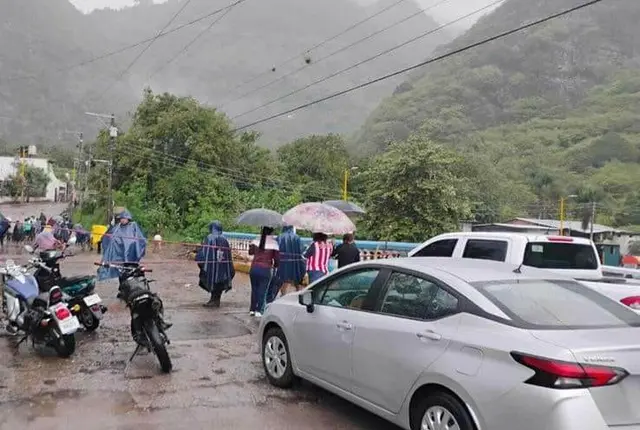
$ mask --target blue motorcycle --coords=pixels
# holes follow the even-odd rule
[[[103,316],[107,311],[107,307],[102,304],[102,300],[99,295],[95,293],[96,277],[91,275],[83,276],[65,277],[61,276],[59,262],[66,257],[65,251],[51,250],[41,252],[29,261],[29,266],[35,268],[34,276],[41,290],[45,291],[55,286],[62,289],[64,300],[69,306],[72,313],[76,316],[87,331],[93,331],[97,329]],[[30,253],[34,252],[33,248],[27,245],[25,249]]]
[[[78,319],[73,315],[63,300],[63,293],[59,287],[52,287],[48,292],[41,292],[35,277],[28,273],[26,268],[15,264],[12,260],[7,260],[5,266],[0,268],[0,273],[3,282],[2,309],[7,320],[6,330],[12,335],[23,334],[22,339],[18,342],[17,347],[25,341],[30,338],[33,346],[45,346],[54,348],[60,358],[68,358],[75,352],[76,344],[75,334],[80,326]]]

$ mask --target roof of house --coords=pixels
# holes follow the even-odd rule
[[[473,226],[474,228],[479,227],[489,227],[493,226],[503,228],[507,228],[515,230],[521,230],[526,231],[537,230],[543,232],[554,229],[547,226],[529,225],[516,224],[502,223],[490,223],[488,224],[478,224]]]
[[[559,230],[561,222],[559,220],[547,219],[523,218],[515,218],[516,221],[525,222],[533,225]],[[570,230],[583,233],[588,233],[592,230],[590,226],[586,229],[582,229],[582,221],[577,221],[568,220],[563,222],[563,226],[565,230]],[[593,226],[593,230],[594,234],[607,233],[626,233],[626,232],[612,227],[595,223]]]

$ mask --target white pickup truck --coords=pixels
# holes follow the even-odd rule
[[[486,232],[457,232],[439,235],[423,243],[409,252],[409,257],[438,257],[483,259],[506,262],[511,264],[529,266],[548,270],[574,278],[589,287],[640,312],[640,280],[605,277],[595,245],[588,239],[563,236],[529,235],[517,233]]]

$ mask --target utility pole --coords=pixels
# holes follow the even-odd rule
[[[28,154],[28,147],[20,146],[19,151],[19,176],[20,180],[21,192],[20,202],[24,204],[25,196],[26,176],[25,172],[26,168],[24,159]]]
[[[108,194],[109,198],[108,207],[108,225],[110,224],[113,217],[113,155],[115,151],[116,144],[116,140],[118,135],[118,130],[115,124],[115,115],[111,113],[111,118],[109,131],[110,135],[110,147],[109,162],[108,166],[109,170]]]
[[[90,174],[91,165],[93,161],[92,156],[92,150],[91,146],[89,146],[88,151],[88,156],[86,161],[85,162],[85,172],[83,188],[83,200],[85,200],[88,196],[88,188],[89,184]]]
[[[594,201],[593,200],[592,205],[590,232],[590,240],[593,241],[594,231],[594,225],[596,213],[596,202]]]
[[[83,133],[79,131],[78,138],[78,151],[79,155],[78,159],[79,171],[76,180],[74,177],[74,184],[75,198],[78,200],[80,211],[82,211],[83,198],[81,190],[82,179],[85,171],[86,170],[82,168],[85,166],[84,159],[84,148]]]
[[[109,130],[109,135],[110,139],[109,146],[110,153],[109,160],[101,160],[108,165],[108,193],[107,216],[107,224],[111,223],[113,216],[113,154],[115,150],[117,135],[118,137],[118,129],[116,126],[114,113],[109,115],[90,112],[85,112],[86,115],[92,116],[98,118]],[[110,118],[110,123],[106,124],[101,118]]]

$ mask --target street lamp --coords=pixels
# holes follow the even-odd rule
[[[564,237],[564,228],[565,208],[565,200],[567,199],[579,197],[577,195],[573,194],[568,196],[560,198],[560,235]]]
[[[355,171],[359,168],[355,166],[344,170],[343,189],[343,200],[346,201],[348,200],[348,184],[349,174],[351,171]]]

